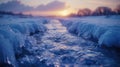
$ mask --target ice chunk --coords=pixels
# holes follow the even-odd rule
[[[4,63],[2,64],[4,65],[8,64],[8,66],[13,65],[11,66],[17,67],[16,60],[17,57],[18,59],[18,55],[23,54],[24,54],[24,50],[26,50],[30,51],[30,48],[31,46],[36,44],[35,39],[33,41],[32,39],[34,38],[32,38],[34,34],[43,33],[46,31],[46,28],[42,23],[43,20],[41,18],[41,23],[38,22],[40,22],[39,20],[34,18],[35,19],[26,18],[22,19],[22,18],[8,18],[4,17],[6,18],[2,18],[2,20],[0,24],[0,63]],[[32,33],[33,33],[32,36],[28,36]],[[11,19],[10,21],[8,20]],[[17,19],[17,21],[15,20]],[[32,40],[32,43],[31,41]]]
[[[100,45],[105,45],[109,47],[120,47],[120,37],[119,33],[120,35],[120,31],[113,30],[109,30],[106,32],[100,37],[99,42]]]
[[[1,38],[0,43],[0,63],[3,64],[2,66],[5,66],[7,64],[7,65],[11,65],[15,67],[17,66],[16,62],[15,55],[13,48],[14,47],[10,45],[12,45],[9,40],[4,38],[4,37],[0,35],[0,40]],[[5,64],[5,65],[4,65],[4,64]]]

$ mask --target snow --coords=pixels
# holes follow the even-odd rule
[[[52,67],[81,67],[81,66],[83,67],[96,66],[94,67],[101,66],[109,66],[113,65],[117,63],[113,58],[114,57],[110,57],[113,59],[111,59],[107,56],[105,55],[108,54],[109,53],[113,55],[112,53],[107,51],[107,52],[108,53],[104,54],[101,52],[99,52],[99,48],[95,47],[97,44],[93,42],[88,41],[76,36],[71,35],[67,30],[61,23],[59,20],[55,19],[52,19],[46,24],[45,25],[47,29],[47,30],[44,35],[41,39],[42,40],[36,40],[39,42],[37,46],[38,47],[40,47],[35,49],[39,50],[37,52],[37,57],[41,60],[46,60],[45,63],[48,67],[49,67],[50,64],[53,65]],[[116,55],[115,53],[114,55]],[[36,55],[36,52],[35,53]],[[33,61],[34,63],[34,60]]]
[[[11,65],[15,67],[99,67],[101,66],[110,67],[114,66],[119,67],[120,65],[119,60],[120,53],[113,50],[109,50],[96,46],[98,45],[102,46],[103,44],[109,46],[111,45],[109,44],[114,44],[117,46],[119,45],[114,43],[119,43],[119,36],[118,34],[120,29],[119,28],[119,18],[115,16],[107,18],[105,17],[96,17],[66,18],[54,18],[34,17],[26,17],[26,18],[15,16],[5,16],[1,18],[0,19],[0,66],[2,62],[3,65]],[[93,19],[94,18],[98,20],[103,20],[99,25],[98,22],[100,22]],[[108,23],[108,20],[110,24],[106,24]],[[72,35],[75,34],[77,35]],[[114,33],[114,38],[113,36]],[[116,38],[115,40],[113,39]]]
[[[8,16],[6,17],[0,18],[1,22],[0,20],[0,40],[1,38],[0,43],[1,45],[0,46],[1,50],[0,48],[0,55],[1,55],[0,59],[0,63],[8,63],[8,61],[13,65],[17,66],[15,56],[16,56],[20,55],[23,51],[23,49],[22,48],[27,46],[28,47],[32,45],[33,44],[35,43],[30,44],[32,43],[30,42],[29,42],[32,38],[31,39],[30,35],[41,33],[43,33],[47,30],[46,29],[44,25],[43,26],[44,20],[39,19],[41,18],[38,19],[24,18],[25,19],[21,18],[16,17],[16,18],[12,16]],[[26,47],[25,49],[27,49]]]
[[[100,46],[115,47],[120,47],[120,34],[119,36],[120,32],[120,16],[114,16],[108,17],[108,18],[104,16],[99,16],[101,17],[89,17],[77,18],[73,18],[59,19],[62,21],[63,25],[65,25],[69,31],[70,32],[75,34],[79,36],[85,38],[83,39],[88,39],[93,41],[98,42],[98,43]]]

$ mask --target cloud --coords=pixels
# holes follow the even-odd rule
[[[32,7],[27,6],[23,4],[19,1],[17,1],[13,0],[15,1],[10,1],[6,3],[0,4],[0,11],[7,11],[18,12],[29,11],[33,9]]]
[[[62,10],[68,8],[68,7],[65,2],[55,1],[52,2],[45,5],[39,5],[36,9],[36,10],[45,11],[52,11],[55,10],[53,11],[58,10]]]
[[[9,1],[13,1],[11,0],[0,0],[0,4],[3,3],[5,3]]]
[[[0,11],[6,11],[19,12],[32,11],[50,11],[61,10],[67,8],[66,3],[58,1],[54,1],[49,3],[45,5],[39,5],[39,6],[35,8],[25,5],[27,4],[22,4],[21,2],[17,0],[12,0],[14,1],[8,1],[10,2],[0,4]]]

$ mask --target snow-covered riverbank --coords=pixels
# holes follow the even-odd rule
[[[95,38],[95,39],[99,40],[99,39],[104,32],[105,30],[106,34],[104,34],[102,44],[106,43],[109,45],[109,43],[110,43],[114,43],[114,39],[115,39],[115,41],[119,46],[119,42],[117,42],[116,41],[116,39],[119,41],[119,36],[118,34],[119,27],[119,23],[115,22],[117,23],[112,24],[113,21],[115,20],[119,22],[120,21],[115,19],[117,18],[112,17],[112,19],[109,18],[107,21],[111,21],[111,23],[111,24],[104,27],[104,23],[102,22],[103,24],[102,28],[96,25],[93,21],[94,21],[92,17],[84,18],[71,18],[63,19],[53,18],[55,19],[49,18],[45,18],[41,17],[37,18],[23,18],[11,16],[6,16],[0,19],[0,65],[6,66],[8,65],[10,66],[11,65],[15,67],[19,66],[20,67],[111,67],[116,66],[114,67],[120,66],[120,57],[119,59],[120,53],[110,49],[105,49],[97,46],[101,44],[95,42],[91,40],[89,40],[93,34],[94,32]],[[116,34],[116,32],[112,32],[108,33],[109,32],[108,28],[113,31],[118,31]],[[107,42],[106,36],[108,36],[107,38],[110,38],[110,41],[108,44]],[[111,27],[107,27],[111,25],[114,25],[115,27],[116,28]],[[111,35],[111,33],[115,33],[113,38]],[[88,23],[88,20],[89,21],[93,22],[94,23]],[[103,21],[106,22],[105,18],[101,18],[101,19],[105,19]],[[71,32],[75,34],[78,34],[76,35],[71,34]],[[106,33],[106,28],[107,28],[108,31]],[[100,17],[99,17],[95,19],[99,19]],[[87,22],[83,22],[81,21],[87,21]],[[118,38],[116,38],[115,37],[115,36],[118,37]],[[116,27],[117,25],[117,29]]]
[[[74,34],[76,34],[76,35],[85,39],[91,40],[97,42],[99,46],[115,47],[120,47],[120,34],[119,36],[120,32],[120,16],[112,16],[108,17],[102,16],[97,17],[91,16],[93,17],[87,17],[75,18],[71,18],[61,19],[61,21],[63,24],[64,25],[67,27],[68,31]]]

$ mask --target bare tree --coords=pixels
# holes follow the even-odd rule
[[[116,14],[119,14],[120,16],[120,4],[118,5],[117,6],[115,10],[114,10]]]
[[[87,16],[91,15],[91,11],[92,12],[90,9],[86,8],[84,9],[80,9],[77,14],[77,15],[82,16]]]
[[[93,13],[93,15],[111,15],[112,13],[112,9],[108,7],[98,7]]]

